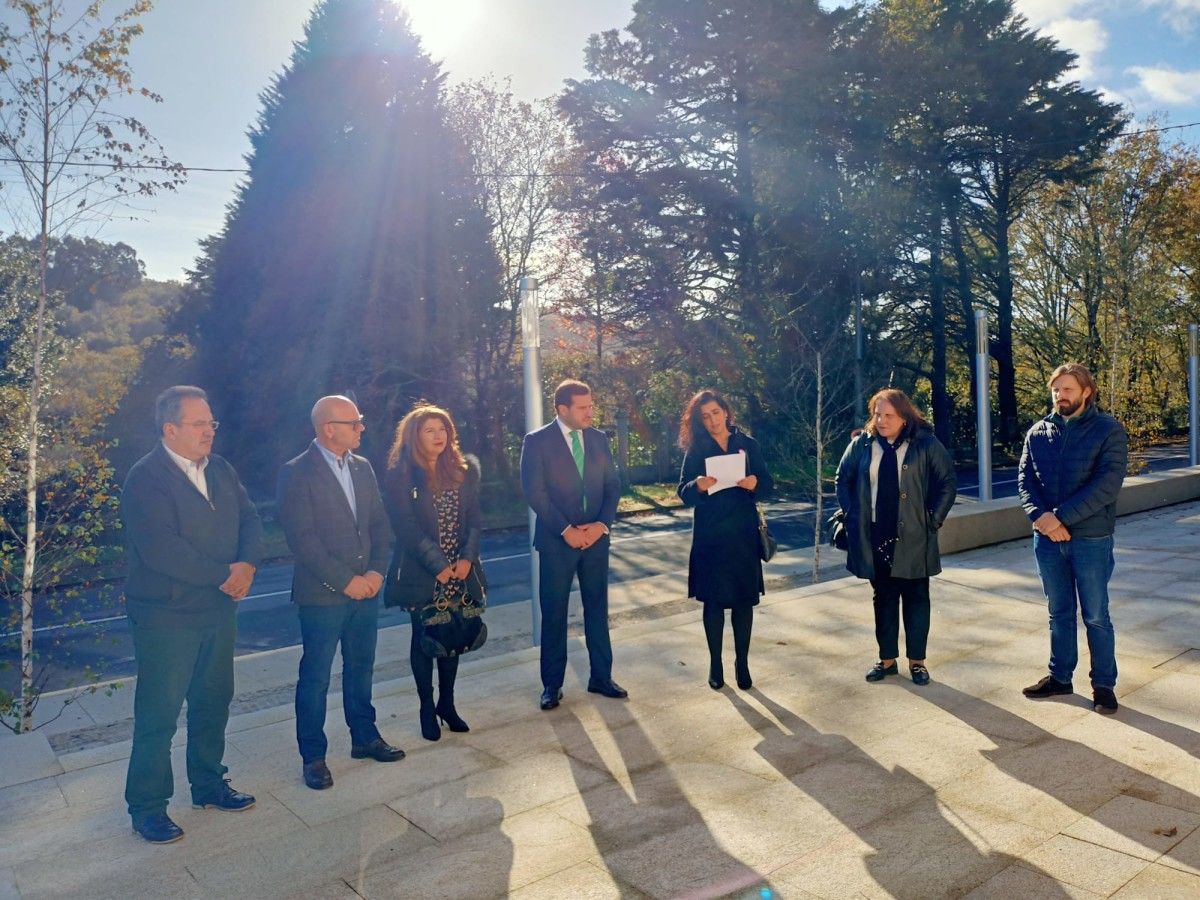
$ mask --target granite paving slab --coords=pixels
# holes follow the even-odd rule
[[[1150,865],[1145,860],[1060,834],[1025,855],[1023,864],[1032,864],[1052,878],[1106,896],[1120,889]]]
[[[498,826],[504,819],[612,781],[607,774],[571,759],[561,752],[546,752],[522,758],[505,766],[487,769],[389,802],[390,807],[439,841],[447,841],[469,833]]]
[[[587,861],[523,887],[509,895],[515,900],[560,900],[564,897],[569,897],[573,900],[612,900],[616,898],[623,900],[642,900],[648,896],[627,885],[621,884],[604,868],[602,862]]]
[[[341,818],[354,812],[420,792],[436,781],[452,780],[499,764],[498,760],[470,747],[450,745],[420,748],[399,761],[380,763],[370,760],[349,760],[335,767],[330,765],[335,784],[329,789],[318,791],[310,790],[300,778],[298,765],[296,780],[272,788],[272,794],[310,827]]]
[[[537,809],[506,818],[502,826],[443,843],[435,843],[385,861],[368,858],[359,875],[349,882],[361,896],[369,899],[402,896],[447,898],[469,900],[503,897],[519,888],[572,868],[594,856],[595,848],[586,831],[545,809]]]
[[[1194,898],[1200,896],[1200,877],[1159,865],[1151,865],[1142,871],[1112,896],[1121,900],[1164,900],[1164,898]]]
[[[1119,795],[1096,810],[1088,818],[1077,821],[1062,834],[1152,862],[1184,840],[1200,826],[1200,815],[1126,795]]]
[[[258,795],[258,807],[238,816],[189,808],[181,731],[172,754],[178,795],[169,810],[188,834],[179,844],[154,848],[131,835],[121,796],[130,743],[120,695],[90,705],[89,726],[50,736],[58,767],[0,787],[0,896],[592,897],[987,897],[1200,896],[1200,673],[1195,659],[1200,607],[1184,586],[1200,559],[1200,524],[1189,547],[1158,538],[1179,533],[1184,519],[1200,523],[1200,503],[1120,520],[1117,540],[1122,592],[1114,592],[1122,708],[1112,717],[1092,712],[1083,629],[1075,695],[1032,703],[1019,692],[1046,671],[1046,612],[1027,540],[947,558],[945,576],[937,578],[929,655],[934,684],[920,689],[905,676],[876,685],[862,679],[875,653],[869,585],[854,578],[780,591],[787,578],[769,575],[770,590],[757,610],[751,655],[754,689],[710,691],[699,605],[680,596],[642,605],[629,591],[614,608],[615,677],[631,691],[627,702],[586,694],[587,657],[574,619],[564,703],[551,713],[539,711],[538,651],[527,646],[527,614],[514,605],[496,610],[497,640],[462,664],[456,702],[472,730],[431,743],[421,739],[404,628],[382,635],[377,707],[382,732],[410,752],[399,764],[352,760],[336,691],[328,703],[332,791],[314,792],[301,785],[291,710],[295,651],[257,655],[243,663],[226,753],[235,786]],[[679,589],[679,572],[645,580]]]
[[[1014,863],[966,895],[964,900],[1012,900],[1016,897],[1025,900],[1093,900],[1101,895],[1070,884],[1057,881],[1042,872],[1035,871],[1021,863]]]
[[[371,867],[387,867],[399,859],[410,858],[436,842],[386,806],[372,804],[341,818],[324,820],[318,825],[246,843],[238,849],[188,864],[188,870],[209,895],[221,897],[274,897],[303,892],[329,882],[332,876],[345,878],[352,886]]]
[[[63,769],[56,756],[45,733],[37,731],[14,735],[5,730],[0,736],[0,755],[5,763],[0,768],[0,789],[63,773]]]
[[[1159,864],[1174,868],[1200,877],[1200,830],[1195,830],[1189,835],[1155,861]]]

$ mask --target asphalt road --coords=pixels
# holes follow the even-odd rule
[[[132,646],[119,594],[119,583],[66,601],[58,612],[43,611],[34,638],[45,691],[85,683],[90,671],[104,678],[125,677],[134,671]],[[610,570],[611,582],[628,582],[687,567],[691,511],[679,510],[621,519],[614,533]],[[299,624],[290,599],[291,563],[263,567],[258,573],[251,594],[238,605],[238,655],[300,643]],[[529,601],[529,561],[527,531],[521,529],[485,534],[481,548],[489,582],[489,606]],[[793,502],[770,503],[766,511],[782,550],[806,547],[812,544],[812,504]],[[19,638],[15,633],[0,634],[0,687],[15,688]],[[1148,472],[1187,465],[1186,450],[1174,445],[1145,452]],[[999,468],[993,474],[993,496],[998,498],[1016,495],[1016,468]],[[974,470],[959,472],[959,493],[963,503],[979,496]],[[380,626],[407,623],[407,613],[389,608],[381,611]],[[83,624],[66,624],[81,619]]]
[[[45,676],[45,691],[84,683],[90,670],[107,679],[134,674],[132,645],[117,585],[110,585],[100,593],[69,601],[60,612],[43,616],[35,633],[35,649]],[[691,514],[688,509],[623,518],[614,530],[610,568],[610,583],[638,580],[686,567],[690,543]],[[290,601],[291,563],[265,566],[258,571],[252,591],[238,606],[238,655],[301,643],[298,619]],[[526,529],[487,533],[482,541],[482,558],[489,580],[488,604],[492,606],[529,600],[530,562]],[[782,502],[770,505],[767,513],[781,550],[812,545],[812,513],[810,504]],[[19,637],[11,632],[0,637],[0,684],[10,689],[15,685]],[[383,609],[380,618],[380,626],[408,623],[408,614],[398,609]],[[81,616],[85,624],[65,624]]]

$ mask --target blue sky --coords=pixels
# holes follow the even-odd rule
[[[190,166],[238,167],[249,145],[244,134],[259,110],[258,94],[288,58],[314,0],[162,0],[144,19],[145,33],[134,46],[132,65],[139,81],[164,96],[162,105],[143,104],[135,110],[176,160]],[[1138,118],[1160,111],[1179,124],[1200,120],[1200,0],[1016,0],[1017,9],[1080,56],[1078,78],[1130,106]],[[442,59],[452,78],[511,75],[515,91],[529,98],[557,92],[564,78],[582,76],[583,47],[589,34],[628,22],[632,0],[408,0],[414,26],[435,58]],[[195,258],[199,239],[218,230],[238,175],[196,172],[180,192],[151,199],[144,208],[106,226],[98,237],[126,241],[137,249],[153,278],[178,278]],[[1200,127],[1174,132],[1181,139],[1200,145]]]

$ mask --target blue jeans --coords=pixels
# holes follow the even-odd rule
[[[371,700],[379,604],[377,598],[328,606],[298,606],[303,648],[296,691],[296,729],[300,755],[305,764],[326,758],[328,743],[324,730],[327,695],[330,683],[333,657],[340,641],[343,661],[342,678],[343,709],[353,746],[365,746],[381,736],[376,726],[376,713]]]
[[[1113,536],[1095,538],[1075,537],[1068,541],[1057,543],[1035,532],[1034,547],[1039,573],[1048,603],[1051,646],[1049,673],[1057,682],[1070,682],[1078,660],[1077,627],[1077,608],[1082,612],[1091,659],[1090,681],[1094,687],[1115,688],[1118,673],[1115,656],[1115,633],[1109,614],[1108,582],[1114,569]]]

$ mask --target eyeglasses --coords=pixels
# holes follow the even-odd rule
[[[185,426],[197,428],[201,430],[210,429],[215,433],[219,428],[221,423],[215,419],[211,421],[183,422],[176,423],[180,426]]]
[[[346,425],[352,427],[365,427],[365,417],[361,416],[353,420],[327,420],[324,424],[333,424]]]

